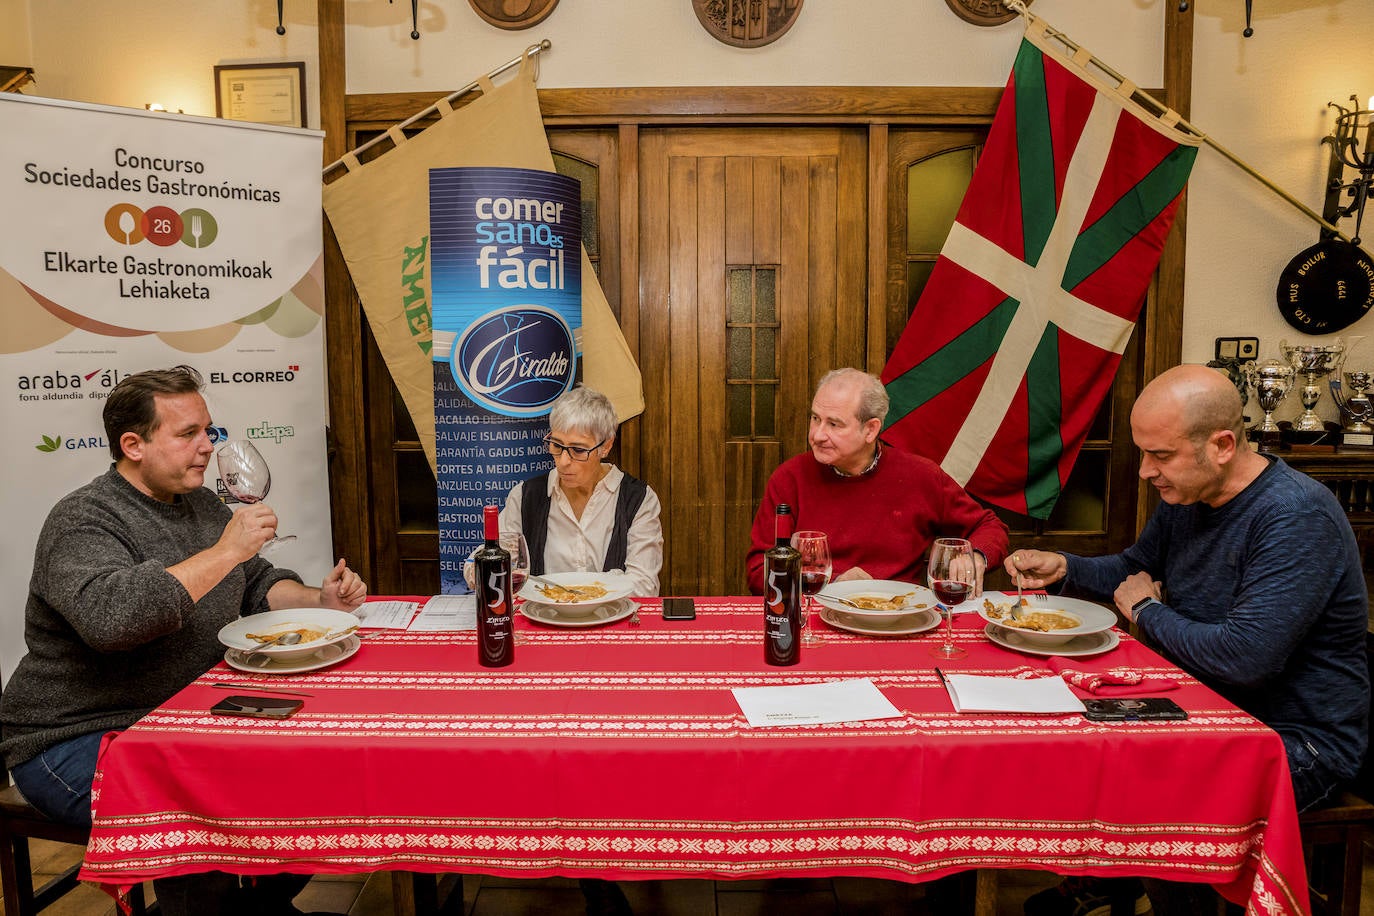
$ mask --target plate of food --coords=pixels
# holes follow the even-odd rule
[[[521,614],[532,621],[555,626],[572,627],[586,627],[612,623],[626,618],[632,615],[638,606],[634,601],[622,599],[588,608],[568,608],[529,601],[524,602],[520,607]]]
[[[322,648],[345,640],[358,628],[359,620],[353,613],[323,608],[289,608],[255,614],[240,618],[222,627],[218,633],[219,641],[228,648],[247,653],[260,653],[281,661],[312,657]],[[270,640],[277,641],[263,645]]]
[[[816,601],[829,609],[851,615],[871,618],[900,617],[935,606],[936,600],[932,592],[924,587],[900,581],[867,579],[832,582],[814,596]]]
[[[525,600],[544,605],[554,606],[565,612],[570,608],[591,608],[627,597],[630,593],[630,586],[624,577],[616,573],[598,572],[567,572],[530,576],[517,594]]]
[[[977,611],[988,623],[1004,633],[1014,634],[1021,644],[1046,648],[1061,646],[1077,638],[1109,630],[1119,622],[1114,611],[1084,600],[1048,595],[1026,596],[1021,615],[1012,614],[1017,599],[1015,594],[985,593]]]
[[[836,610],[826,607],[819,612],[822,621],[835,628],[864,635],[887,636],[910,635],[921,633],[935,628],[941,620],[938,612],[932,607],[904,614],[876,617]]]

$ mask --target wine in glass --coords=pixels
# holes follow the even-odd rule
[[[229,493],[238,501],[245,504],[256,504],[265,499],[271,488],[271,474],[265,459],[251,442],[236,439],[228,442],[217,450],[216,454],[220,477]],[[264,544],[264,549],[295,540],[296,535],[275,536]]]
[[[827,536],[824,532],[816,530],[802,530],[791,534],[790,544],[801,554],[801,591],[807,601],[802,615],[803,645],[811,645],[821,641],[814,628],[808,623],[814,607],[814,596],[829,582],[832,572],[832,560]]]
[[[512,593],[516,594],[522,589],[529,576],[530,566],[530,555],[526,540],[521,532],[505,532],[500,535],[499,542],[502,548],[508,551],[511,556],[511,579]]]
[[[939,602],[938,607],[945,623],[943,644],[930,650],[938,658],[950,659],[966,657],[967,651],[953,644],[953,607],[972,596],[974,589],[973,582],[975,569],[972,545],[968,540],[960,538],[937,538],[929,551],[928,581]]]

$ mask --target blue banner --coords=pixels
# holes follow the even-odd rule
[[[512,486],[553,466],[541,439],[549,432],[547,417],[554,401],[574,384],[581,356],[575,331],[581,329],[580,186],[576,180],[550,172],[507,168],[453,168],[430,170],[430,225],[434,343],[434,376],[441,585],[444,594],[467,591],[461,565],[482,537],[482,505],[501,505]]]

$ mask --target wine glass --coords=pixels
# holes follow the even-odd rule
[[[957,538],[937,538],[929,551],[928,581],[939,602],[938,607],[944,619],[945,633],[943,644],[930,650],[937,658],[951,659],[966,657],[967,651],[953,644],[953,607],[972,595],[974,574],[973,547],[967,539]]]
[[[530,554],[525,537],[521,532],[502,532],[499,537],[499,545],[511,555],[511,592],[514,599],[518,594],[527,580],[530,573]],[[527,641],[519,627],[514,627],[514,645],[524,645]]]
[[[271,485],[271,474],[265,459],[252,443],[245,440],[235,439],[228,442],[219,448],[216,454],[220,477],[229,493],[238,501],[245,504],[254,504],[263,501],[269,493]],[[284,543],[296,540],[296,535],[275,536],[264,544],[264,549]]]
[[[793,533],[790,540],[792,547],[800,552],[801,590],[806,602],[801,619],[804,645],[812,645],[821,641],[814,628],[809,625],[809,618],[814,608],[814,596],[829,582],[832,572],[832,560],[827,536],[824,532],[816,530],[801,530]]]

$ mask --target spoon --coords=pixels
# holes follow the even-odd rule
[[[269,638],[260,642],[248,651],[255,652],[269,646],[288,646],[298,644],[301,640],[301,636],[300,632],[290,631]]]

